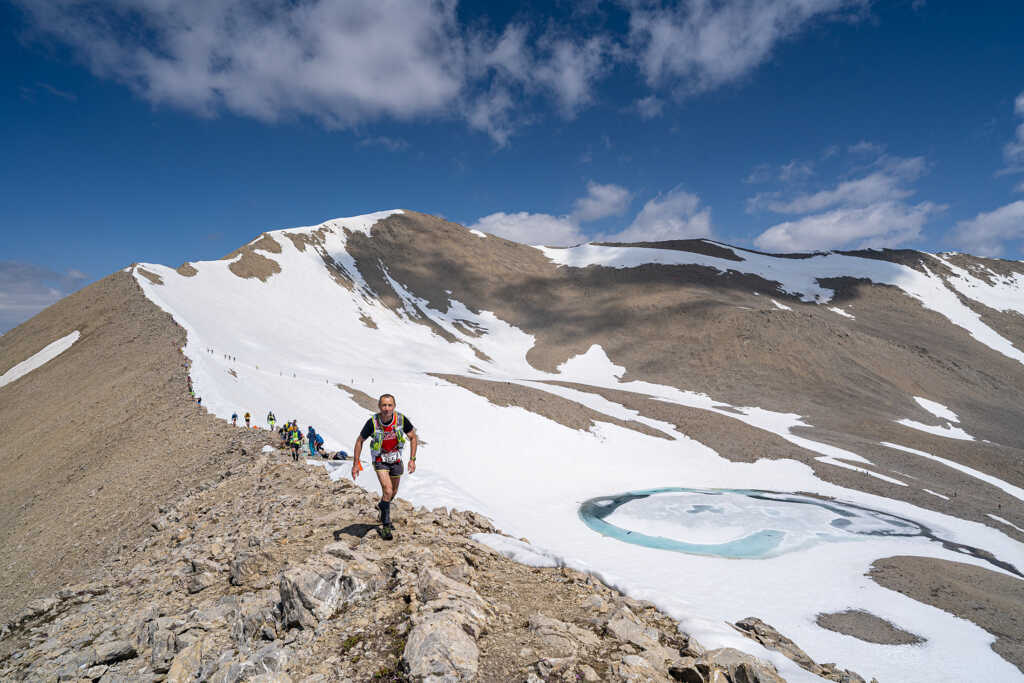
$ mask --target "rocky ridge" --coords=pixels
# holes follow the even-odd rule
[[[226,461],[221,474],[192,490],[176,504],[159,508],[151,521],[152,534],[136,547],[125,549],[91,581],[32,602],[0,632],[0,680],[86,681],[237,681],[488,680],[686,681],[690,683],[772,683],[783,680],[771,664],[729,647],[708,651],[650,604],[632,600],[583,573],[563,568],[533,568],[519,565],[470,538],[473,533],[496,533],[489,521],[472,512],[417,508],[400,499],[395,503],[396,541],[382,541],[374,530],[375,497],[347,480],[332,482],[321,467],[293,465],[290,457],[276,451]],[[773,639],[807,659],[799,664],[831,680],[849,683],[864,680],[853,673],[816,665],[792,643],[756,620],[746,625],[768,647]]]

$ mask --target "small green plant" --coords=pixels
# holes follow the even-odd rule
[[[341,654],[344,655],[357,645],[363,638],[363,634],[355,634],[345,639],[341,644]]]

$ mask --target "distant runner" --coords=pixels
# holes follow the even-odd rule
[[[232,422],[233,426],[237,426],[238,415],[237,413],[233,413],[231,417]]]
[[[418,439],[413,424],[407,417],[395,411],[395,399],[393,395],[383,394],[378,401],[379,412],[373,415],[364,425],[354,445],[352,475],[354,480],[362,469],[360,458],[363,442],[369,437],[374,469],[382,489],[382,498],[378,505],[380,511],[381,535],[386,539],[391,539],[393,527],[390,515],[390,504],[398,490],[401,477],[403,473],[402,451],[406,441],[410,442],[409,473],[415,473]]]
[[[301,446],[301,437],[297,429],[292,431],[288,432],[288,444],[292,451],[293,460],[298,461],[299,459],[299,450]]]
[[[274,414],[271,410],[267,415],[267,422],[269,426],[270,431],[274,430],[276,419]]]
[[[246,412],[244,416],[245,424],[246,422],[246,427],[249,428],[250,426],[250,422],[251,416],[249,412]]]

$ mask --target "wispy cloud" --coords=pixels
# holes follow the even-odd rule
[[[52,95],[72,102],[77,101],[77,96],[71,92],[61,90],[45,82],[37,82],[37,87],[44,90]]]
[[[989,212],[982,212],[971,219],[958,222],[951,235],[951,241],[959,247],[971,253],[984,256],[999,256],[1005,253],[1006,248],[1005,243],[1014,240],[1024,240],[1024,201],[1016,201]]]
[[[636,101],[634,106],[642,119],[648,120],[656,118],[663,114],[664,105],[664,101],[654,95],[650,95]]]
[[[840,208],[792,221],[787,221],[773,226],[755,238],[754,243],[759,249],[788,252],[845,248],[893,247],[912,241],[920,236],[921,230],[928,219],[946,208],[928,201],[911,206],[899,202],[885,201],[865,206]]]
[[[653,86],[668,84],[679,88],[684,94],[706,90],[739,79],[767,60],[778,43],[796,35],[818,19],[857,19],[870,4],[868,0],[737,0],[683,2],[669,6],[637,0],[630,0],[629,36],[647,82]]]
[[[861,207],[882,201],[904,199],[915,193],[905,185],[921,176],[925,168],[924,157],[907,158],[885,157],[876,163],[881,168],[865,176],[838,183],[835,187],[808,194],[802,194],[790,199],[781,199],[778,193],[764,193],[756,195],[748,201],[748,211],[753,212],[766,210],[777,213],[798,214],[824,210],[836,206]]]
[[[597,84],[616,68],[637,70],[654,91],[634,105],[644,119],[662,115],[665,97],[707,90],[743,77],[769,58],[775,46],[819,21],[857,19],[871,0],[694,0],[667,6],[645,0],[621,0],[629,18],[627,31],[611,32],[606,22],[580,22],[580,26],[533,25],[520,18],[497,30],[460,21],[456,0],[324,0],[247,2],[243,0],[125,0],[93,4],[80,0],[15,0],[25,11],[35,35],[68,44],[95,75],[124,83],[146,100],[212,117],[226,111],[268,122],[307,116],[330,128],[350,128],[378,120],[460,119],[505,147],[520,127],[538,122],[548,109],[569,120],[594,102]],[[72,95],[52,86],[42,86],[58,98]]]
[[[771,226],[755,238],[755,245],[765,250],[798,251],[843,248],[894,247],[911,242],[919,237],[926,222],[944,210],[945,206],[928,201],[911,204],[905,201],[915,194],[913,183],[928,169],[924,157],[903,158],[884,154],[884,147],[875,143],[863,141],[847,148],[857,176],[846,178],[816,191],[794,195],[781,191],[761,192],[747,200],[747,213],[769,212],[799,216]],[[780,173],[779,179],[799,177],[806,179],[813,173],[813,167],[801,167],[797,161],[782,167],[793,171]],[[875,156],[865,163],[864,156]]]
[[[74,268],[62,274],[36,264],[14,261],[0,261],[0,333],[3,333],[28,319],[81,286],[88,277]]]
[[[376,146],[383,147],[393,152],[407,149],[409,146],[408,142],[402,139],[393,138],[385,136],[377,136],[360,139],[359,145],[365,147]]]
[[[122,81],[148,100],[214,116],[224,110],[270,122],[293,116],[308,116],[328,127],[349,127],[376,119],[462,118],[504,145],[520,119],[512,115],[514,100],[523,95],[548,99],[560,115],[569,118],[591,101],[593,84],[601,76],[609,54],[604,36],[570,38],[547,31],[532,40],[530,28],[513,24],[500,35],[459,24],[454,0],[312,0],[296,3],[274,0],[254,4],[243,0],[130,0],[86,5],[78,0],[19,0],[39,35],[52,37],[72,46],[96,76]]]
[[[1006,166],[998,174],[1016,173],[1024,172],[1024,120],[1016,127],[1013,139],[1006,143],[1003,149],[1003,153]],[[1015,98],[1014,111],[1016,116],[1024,119],[1024,92],[1022,92]]]

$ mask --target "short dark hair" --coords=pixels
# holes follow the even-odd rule
[[[391,394],[385,393],[380,396],[378,400],[378,405],[379,407],[381,401],[386,398],[390,398],[393,402],[397,402],[396,401],[395,397]]]

